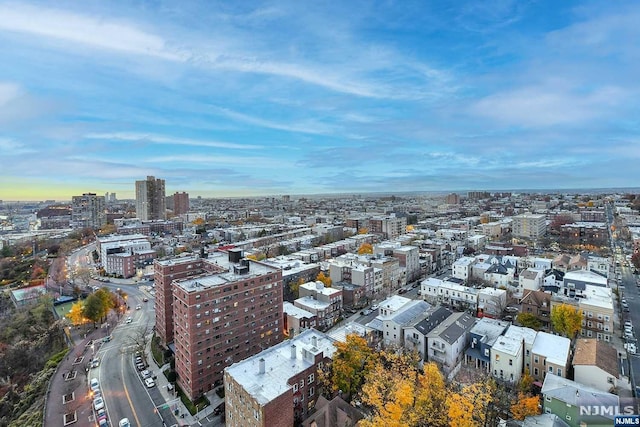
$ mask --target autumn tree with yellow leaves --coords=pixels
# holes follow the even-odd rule
[[[373,249],[372,244],[364,242],[359,248],[357,252],[359,255],[368,254],[373,254]]]
[[[330,277],[325,275],[324,272],[320,272],[317,276],[316,279],[317,281],[321,281],[326,287],[331,287],[332,281]]]
[[[463,386],[458,392],[453,392],[448,395],[446,402],[448,413],[450,427],[482,427],[486,424],[486,420],[495,392],[495,382],[491,380]]]
[[[374,367],[378,356],[369,346],[366,340],[358,334],[348,334],[344,343],[339,341],[335,343],[336,351],[333,356],[330,369],[330,375],[331,388],[333,392],[341,391],[347,400],[360,389],[366,378],[368,373]]]
[[[72,325],[76,326],[81,325],[90,321],[85,317],[84,312],[84,304],[80,301],[73,303],[69,311],[64,317],[68,318]]]
[[[539,396],[530,396],[520,392],[518,394],[518,398],[513,400],[511,407],[511,412],[516,420],[524,420],[526,417],[531,416],[538,415],[540,412],[539,406],[540,402]]]
[[[553,330],[562,335],[569,338],[574,338],[581,328],[582,320],[582,312],[575,307],[568,304],[560,304],[552,308],[550,318]]]

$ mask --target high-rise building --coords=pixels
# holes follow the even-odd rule
[[[189,194],[185,192],[176,192],[173,196],[174,209],[173,209],[174,215],[179,215],[186,214],[189,210]]]
[[[98,229],[106,224],[105,201],[104,196],[97,196],[96,193],[85,193],[81,196],[72,196],[71,223],[71,228],[83,228],[88,227]]]
[[[136,181],[135,185],[136,191],[136,216],[142,220],[154,220],[165,219],[166,215],[165,186],[165,180],[151,176],[147,176],[147,179],[143,181]]]
[[[227,252],[215,252],[203,261],[203,268],[211,268],[214,272],[172,281],[171,288],[173,299],[173,339],[175,350],[175,363],[179,386],[191,400],[195,400],[208,391],[222,384],[224,367],[245,359],[282,341],[283,305],[282,273],[280,269],[255,261],[243,258],[241,250],[232,249]],[[165,296],[165,319],[167,314],[167,300]]]
[[[457,205],[455,204],[460,204],[460,196],[456,193],[451,193],[445,197],[445,203],[448,204],[452,204]]]
[[[539,214],[532,214],[527,213],[519,215],[513,217],[512,226],[512,233],[514,237],[521,237],[534,239],[542,237],[546,234],[546,219],[545,215]]]
[[[165,260],[156,260],[154,263],[154,282],[156,291],[155,306],[155,315],[156,322],[155,331],[161,342],[165,346],[174,341],[173,312],[173,292],[172,285],[173,281],[199,275],[208,272],[216,272],[215,264],[209,263],[197,256],[193,255]]]

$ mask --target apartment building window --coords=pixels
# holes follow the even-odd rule
[[[303,388],[304,386],[304,379],[301,379],[300,382],[300,388]]]
[[[314,389],[315,388],[311,387],[309,389],[309,397],[312,397],[314,394]]]
[[[297,382],[293,384],[293,391],[295,394],[298,390],[298,386]]]
[[[509,365],[512,366],[513,364],[513,359],[509,359]]]
[[[308,376],[308,378],[307,383],[310,384],[314,382],[314,375],[313,373]]]
[[[534,376],[538,376],[539,372],[538,368],[536,367],[534,367]]]
[[[562,369],[560,368],[557,369],[557,374],[558,376],[562,376]]]
[[[539,359],[538,356],[534,356],[534,363],[539,363]]]

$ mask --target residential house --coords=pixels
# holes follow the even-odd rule
[[[537,291],[541,289],[543,283],[544,277],[544,272],[545,271],[531,268],[527,268],[520,273],[519,278],[519,287],[521,292],[532,291]]]
[[[465,364],[473,363],[476,369],[481,369],[488,373],[491,366],[490,361],[491,353],[491,348],[499,336],[505,332],[509,326],[509,322],[488,318],[482,318],[470,329],[469,334],[470,347],[465,350]]]
[[[611,289],[598,286],[585,285],[579,296],[571,298],[560,295],[552,297],[551,305],[551,309],[558,305],[565,304],[571,305],[581,312],[582,316],[582,323],[580,333],[582,337],[590,338],[592,337],[609,342],[612,340],[614,331],[614,301]]]
[[[520,379],[522,374],[524,361],[522,340],[516,338],[504,336],[498,336],[490,349],[490,371],[495,378],[511,383],[517,383]]]
[[[507,305],[507,291],[504,289],[496,289],[487,287],[478,291],[477,296],[477,303],[478,309],[477,313],[478,317],[486,317],[497,318],[501,316]]]
[[[571,341],[567,338],[544,332],[538,332],[533,344],[531,354],[531,366],[532,370],[531,375],[537,381],[542,381],[547,374],[554,374],[562,377],[566,377],[570,359],[570,353]]]
[[[581,338],[576,341],[573,360],[574,378],[577,382],[604,392],[611,392],[616,389],[619,376],[620,376],[617,350],[611,345],[603,341],[592,338],[587,339]]]
[[[475,261],[475,258],[469,257],[462,257],[455,261],[452,265],[452,276],[463,280],[466,282],[470,279],[471,275],[471,268]]]
[[[468,343],[468,333],[476,322],[475,318],[468,314],[463,312],[454,313],[427,334],[427,357],[428,361],[433,361],[441,365],[442,369],[446,374],[450,374],[462,362],[464,351]]]
[[[537,331],[529,328],[511,325],[504,334],[505,337],[518,339],[522,344],[523,350],[522,349],[523,361],[522,370],[521,374],[530,373],[531,363],[531,354]]]
[[[555,414],[572,427],[597,427],[613,425],[614,416],[619,409],[620,405],[619,397],[559,376],[549,373],[545,378],[541,389],[542,396],[543,412],[547,414]]]
[[[379,317],[383,325],[383,341],[385,346],[390,346],[401,347],[404,342],[404,328],[417,322],[431,306],[431,305],[424,301],[412,300],[395,313],[386,316],[380,315]]]
[[[419,317],[417,323],[403,327],[403,331],[404,339],[404,348],[413,351],[417,351],[423,361],[427,359],[427,335],[437,326],[449,317],[453,312],[443,306],[434,306],[429,309],[423,315]]]
[[[300,334],[303,330],[317,327],[317,319],[314,314],[301,308],[297,307],[293,304],[285,301],[283,304],[283,314],[284,318],[283,322],[283,331],[285,336],[293,337]]]
[[[474,288],[465,286],[448,280],[445,281],[434,278],[428,278],[421,283],[421,294],[424,299],[432,303],[438,303],[452,307],[461,310],[468,310],[475,313],[477,310],[477,298],[478,290]]]
[[[536,290],[536,291],[529,290],[525,292],[521,300],[521,313],[532,313],[541,323],[543,330],[550,330],[551,297],[551,295],[545,292]]]

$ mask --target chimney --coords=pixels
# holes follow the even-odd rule
[[[264,374],[265,372],[265,362],[264,358],[260,358],[259,361],[259,374]]]
[[[311,340],[313,347],[317,347],[317,337],[312,335]]]
[[[316,289],[318,290],[322,290],[324,287],[324,283],[320,281],[316,281]]]
[[[296,359],[296,346],[292,344],[290,348],[291,350],[291,359]]]

